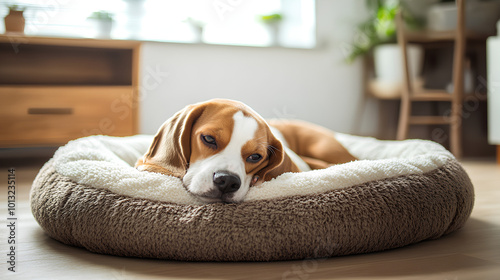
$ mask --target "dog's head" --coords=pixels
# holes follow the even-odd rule
[[[191,105],[177,113],[163,124],[157,133],[148,151],[136,164],[136,168],[142,171],[148,171],[166,174],[181,178],[186,189],[204,202],[241,202],[247,193],[250,186],[270,180],[285,172],[296,171],[296,167],[284,151],[282,144],[272,133],[268,125],[263,118],[243,103],[229,100],[212,100],[202,103]]]

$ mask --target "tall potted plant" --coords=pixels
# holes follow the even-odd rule
[[[388,0],[367,0],[366,4],[370,11],[370,15],[369,19],[362,23],[358,28],[354,41],[346,58],[347,62],[352,62],[358,57],[373,52],[376,81],[379,85],[383,84],[384,90],[395,90],[394,94],[400,94],[400,90],[402,82],[402,55],[396,39],[396,15],[401,8],[404,11],[403,16],[407,28],[416,29],[422,27],[422,22],[410,15],[407,10],[404,10],[400,1]],[[420,46],[413,45],[409,45],[407,50],[410,70],[410,74],[412,78],[416,78],[420,71],[423,52]]]
[[[6,15],[4,19],[5,27],[5,32],[7,33],[11,32],[18,33],[24,33],[25,24],[25,20],[24,15],[25,7],[22,7],[18,5],[10,5],[9,7],[8,5],[9,11],[9,12],[7,16]]]

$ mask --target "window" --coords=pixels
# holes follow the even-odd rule
[[[314,0],[161,0],[88,0],[84,1],[70,0],[21,0],[7,3],[28,7],[25,12],[26,22],[25,34],[30,35],[77,37],[96,37],[96,21],[88,18],[93,12],[103,10],[113,14],[113,26],[110,38],[117,39],[130,39],[152,41],[179,42],[190,43],[199,42],[196,24],[201,23],[203,28],[202,42],[213,44],[246,45],[255,46],[268,46],[273,44],[272,29],[260,20],[260,16],[277,13],[281,14],[283,19],[277,34],[279,45],[287,47],[312,48],[315,44],[315,17]],[[3,5],[0,9],[1,16],[7,14],[7,8]]]

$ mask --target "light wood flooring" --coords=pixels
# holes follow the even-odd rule
[[[375,253],[325,259],[259,263],[226,263],[182,262],[146,259],[127,258],[95,254],[82,249],[64,245],[46,236],[34,219],[30,211],[28,197],[31,183],[41,165],[35,163],[30,167],[11,165],[16,168],[17,190],[17,233],[16,272],[8,271],[7,257],[8,252],[7,203],[7,168],[10,164],[2,161],[0,173],[1,190],[0,199],[0,219],[2,220],[0,234],[0,279],[115,279],[119,280],[142,279],[333,279],[437,279],[445,280],[472,279],[500,279],[500,166],[493,161],[463,161],[463,165],[474,183],[476,194],[475,206],[471,217],[463,229],[437,240],[427,241],[402,248]]]

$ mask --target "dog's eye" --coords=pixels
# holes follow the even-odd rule
[[[215,138],[209,135],[201,135],[202,142],[209,147],[214,149],[217,148],[217,144]]]
[[[253,154],[247,158],[246,161],[250,163],[255,163],[259,162],[262,158],[263,157],[259,154]]]

